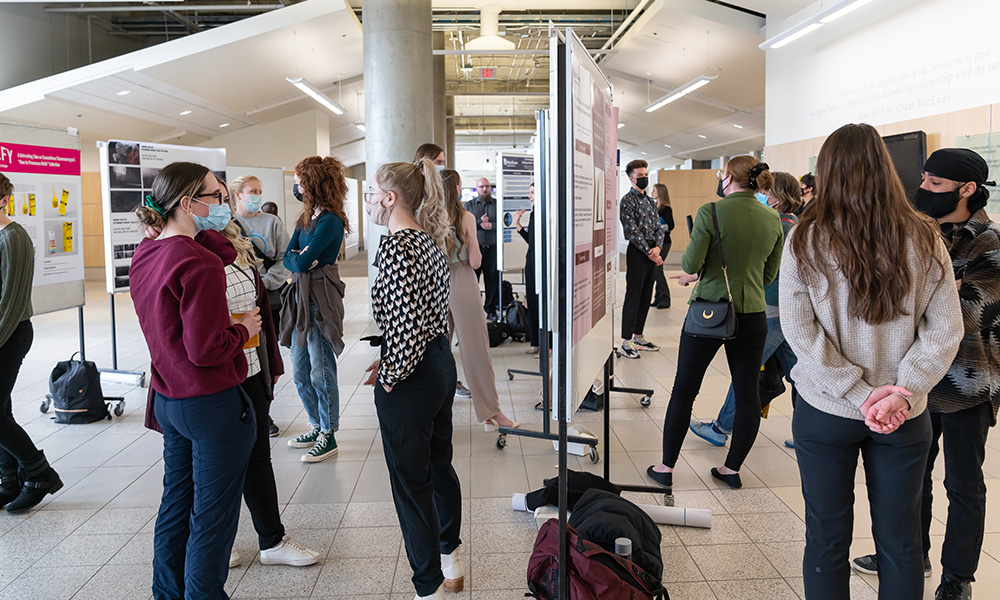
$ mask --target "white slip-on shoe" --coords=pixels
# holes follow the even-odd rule
[[[448,555],[440,554],[442,571],[445,578],[443,585],[445,590],[449,592],[456,593],[463,591],[464,587],[464,572],[460,559],[459,548],[457,548]]]
[[[235,549],[231,549],[230,557],[229,562],[229,568],[231,569],[237,567],[241,564],[241,557]]]
[[[273,547],[260,552],[260,560],[261,564],[270,565],[307,566],[315,564],[320,561],[320,554],[312,550],[306,548],[300,545],[286,535],[280,543]]]

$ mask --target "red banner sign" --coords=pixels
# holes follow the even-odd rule
[[[16,144],[0,142],[0,172],[79,176],[81,175],[81,154],[79,150]]]

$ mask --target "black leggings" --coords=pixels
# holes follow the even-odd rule
[[[12,393],[20,367],[33,342],[33,330],[30,320],[26,319],[18,324],[11,336],[0,348],[0,356],[5,364],[0,370],[0,470],[9,472],[17,470],[18,466],[29,464],[37,460],[41,454],[25,431],[14,419],[12,411]]]
[[[275,480],[270,451],[269,422],[269,387],[264,380],[263,373],[259,373],[245,380],[241,387],[251,399],[256,419],[257,437],[251,451],[246,473],[243,495],[257,533],[261,550],[272,548],[282,541],[285,531],[281,521]]]
[[[663,428],[663,465],[674,467],[690,422],[693,404],[702,384],[706,370],[721,346],[725,346],[736,402],[736,412],[733,432],[725,466],[735,471],[739,471],[755,440],[760,424],[759,376],[763,350],[767,333],[767,321],[764,312],[756,313],[737,313],[738,333],[736,338],[726,341],[682,334],[679,345],[676,374]]]

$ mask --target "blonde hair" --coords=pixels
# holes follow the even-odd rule
[[[415,220],[445,254],[450,257],[456,249],[457,241],[455,230],[449,218],[441,176],[430,159],[424,158],[414,164],[400,162],[383,164],[376,173],[375,180],[379,188],[386,192],[391,191],[396,193],[401,204],[413,214]]]
[[[457,243],[453,246],[459,254],[468,244],[466,233],[462,226],[462,221],[466,212],[462,204],[458,189],[461,184],[461,178],[456,170],[446,169],[441,172],[446,208],[451,225],[454,230]]]
[[[238,266],[251,267],[255,266],[258,261],[252,241],[245,237],[241,226],[233,217],[221,232],[225,237],[231,241],[237,253],[236,262]],[[234,198],[234,194],[230,193],[226,201],[230,208],[231,214],[236,215]],[[220,177],[215,176],[222,188],[227,188],[226,182]],[[234,188],[241,179],[245,179],[245,177],[239,177],[234,182],[233,186]],[[256,179],[251,176],[250,179]]]
[[[250,182],[256,181],[259,185],[261,183],[258,177],[251,175],[241,175],[233,180],[228,189],[232,198],[238,193],[242,193],[244,187]]]

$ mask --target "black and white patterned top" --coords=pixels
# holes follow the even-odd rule
[[[448,333],[448,308],[450,288],[450,276],[449,261],[427,233],[405,228],[382,239],[375,263],[378,273],[372,292],[373,317],[383,334],[383,351],[378,376],[380,384],[390,388],[408,377],[423,359],[427,345],[431,340]]]
[[[240,268],[233,263],[225,267],[227,286],[226,294],[228,309],[231,314],[241,314],[249,312],[256,308],[257,296],[256,281],[253,277],[252,267]],[[262,370],[256,348],[243,349],[248,365],[247,378],[253,377]]]

